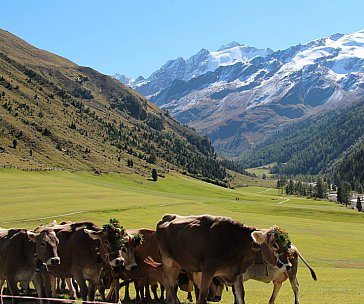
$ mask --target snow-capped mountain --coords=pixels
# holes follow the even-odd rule
[[[347,35],[337,34],[283,50],[274,52],[269,49],[261,50],[233,43],[223,47],[215,52],[201,51],[186,61],[181,58],[169,62],[144,81],[143,85],[133,87],[151,99],[155,104],[170,111],[170,113],[183,123],[187,123],[203,133],[208,135],[219,151],[235,154],[256,144],[268,134],[284,124],[324,110],[348,104],[361,98],[364,93],[364,30]]]
[[[145,96],[149,98],[171,85],[174,80],[181,80],[186,81],[204,74],[210,71],[214,71],[220,66],[225,66],[232,65],[239,62],[247,62],[253,58],[261,56],[265,56],[273,52],[271,49],[259,49],[252,47],[242,45],[236,42],[233,42],[220,47],[218,51],[210,52],[205,49],[201,49],[198,53],[186,60],[181,57],[169,61],[158,70],[145,79],[141,76],[136,79],[132,79],[120,74],[113,75],[115,78],[126,84],[131,86]]]

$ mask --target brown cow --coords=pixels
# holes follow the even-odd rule
[[[274,304],[277,295],[281,287],[283,282],[289,279],[295,298],[295,304],[299,304],[298,289],[299,284],[297,279],[298,261],[298,256],[311,271],[311,275],[314,280],[318,280],[314,271],[305,260],[295,246],[291,244],[292,255],[289,260],[292,262],[292,266],[289,270],[279,269],[271,266],[260,264],[249,267],[244,275],[244,281],[251,279],[263,282],[268,283],[272,281],[274,286],[272,294],[268,304]]]
[[[34,281],[39,297],[44,297],[42,286],[38,276],[36,278],[36,259],[48,266],[57,265],[61,262],[57,252],[57,248],[59,241],[55,233],[52,229],[45,228],[36,233],[25,229],[14,229],[0,230],[0,281],[1,287],[6,279],[10,291],[12,295],[18,295],[19,291],[17,287],[17,282],[21,282],[21,285],[27,287],[30,281]]]
[[[103,262],[113,266],[119,266],[124,265],[128,269],[132,269],[137,266],[134,257],[134,248],[129,245],[128,241],[125,237],[124,231],[117,229],[109,230],[104,228],[102,229],[93,223],[87,222],[82,222],[78,223],[69,223],[62,225],[53,226],[57,233],[59,240],[58,252],[62,262],[58,265],[48,267],[49,273],[56,277],[69,278],[75,278],[80,288],[81,296],[84,301],[88,299],[93,301],[95,296],[95,287],[99,285],[101,271]],[[52,290],[53,297],[57,291]],[[89,286],[86,285],[86,280],[89,280]],[[49,280],[46,288],[50,288]],[[56,285],[52,284],[52,287]]]
[[[163,283],[163,276],[161,268],[157,269],[143,262],[148,257],[152,257],[156,261],[160,262],[161,258],[158,249],[156,237],[156,233],[154,230],[146,229],[129,229],[126,231],[130,234],[136,234],[140,233],[143,238],[143,243],[135,249],[135,256],[138,266],[135,270],[131,271],[124,271],[123,273],[127,278],[132,279],[136,281],[136,290],[140,297],[142,301],[151,300],[149,289],[150,284],[151,285],[155,300],[159,299],[156,292],[156,283]],[[143,290],[145,289],[145,295]]]
[[[143,239],[142,244],[136,247],[135,252],[135,259],[138,267],[130,271],[122,267],[121,272],[119,276],[123,279],[127,281],[133,280],[135,283],[137,299],[141,298],[141,301],[150,300],[149,285],[152,285],[152,290],[155,298],[158,299],[155,287],[156,283],[162,283],[163,280],[162,269],[153,267],[150,265],[143,262],[146,258],[150,257],[157,262],[161,262],[161,258],[158,249],[156,238],[156,233],[154,230],[146,229],[128,229],[127,232],[130,235],[141,235]],[[109,294],[114,294],[113,300],[117,302],[118,300],[118,291],[116,290],[118,285],[114,282]],[[128,297],[128,283],[126,283],[126,297]],[[119,279],[115,277],[114,281]],[[143,293],[145,288],[145,294]]]
[[[266,230],[259,230],[253,227],[246,226],[230,218],[207,215],[195,216],[180,216],[167,214],[157,225],[156,237],[162,260],[164,276],[164,283],[167,293],[167,303],[172,304],[179,304],[175,291],[175,284],[181,269],[190,272],[202,272],[201,287],[198,302],[200,304],[206,303],[206,299],[209,287],[214,277],[220,277],[225,281],[234,285],[239,304],[244,303],[244,292],[242,280],[242,275],[250,266],[254,264],[255,256],[252,244],[267,244],[267,250],[274,255],[262,253],[263,261],[272,266],[281,266],[288,265],[286,253],[289,249],[289,242],[283,242],[275,237],[280,233],[276,226]]]

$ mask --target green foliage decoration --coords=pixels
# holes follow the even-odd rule
[[[290,247],[291,243],[291,242],[289,238],[288,232],[286,232],[286,230],[277,226],[276,225],[273,229],[273,235],[276,241],[279,246],[280,250],[284,250],[288,251]]]
[[[111,248],[115,251],[117,251],[124,246],[125,246],[124,242],[124,238],[126,234],[126,233],[125,229],[121,226],[120,225],[118,220],[114,218],[110,218],[109,223],[103,225],[102,228],[104,232],[107,232],[110,238],[110,244]]]

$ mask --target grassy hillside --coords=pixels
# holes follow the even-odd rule
[[[34,47],[8,32],[0,30],[0,166],[16,166],[22,168],[66,168],[74,170],[83,170],[149,173],[152,167],[164,172],[173,169],[184,171],[195,176],[221,180],[225,178],[225,171],[216,159],[214,150],[207,138],[196,134],[193,130],[181,125],[140,95],[111,77],[101,74],[90,68],[78,66],[66,59]]]
[[[309,272],[301,262],[298,277],[300,284],[300,297],[302,303],[358,304],[363,298],[364,294],[361,284],[364,273],[364,263],[362,249],[364,222],[364,213],[359,213],[326,201],[318,201],[295,197],[280,196],[274,188],[246,187],[232,190],[219,187],[180,175],[170,175],[153,182],[134,174],[104,174],[97,176],[88,173],[50,172],[25,172],[6,169],[1,169],[0,174],[0,183],[1,191],[0,210],[1,214],[0,227],[23,227],[32,228],[39,224],[57,220],[91,220],[101,225],[113,217],[118,218],[125,227],[130,228],[146,227],[153,228],[164,213],[195,214],[207,213],[230,216],[249,225],[260,227],[268,227],[274,224],[280,225],[288,230],[292,240],[317,273],[318,281],[314,282],[310,277]],[[247,303],[267,304],[273,286],[252,281],[246,283]],[[293,295],[289,283],[285,282],[279,294],[277,303],[293,303]],[[231,291],[224,293],[222,303],[232,303]],[[185,299],[186,295],[181,292],[181,298]]]

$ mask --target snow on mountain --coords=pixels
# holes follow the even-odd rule
[[[208,135],[218,150],[228,153],[237,153],[255,144],[282,125],[318,112],[344,105],[363,97],[364,91],[364,30],[347,35],[337,34],[315,40],[306,44],[294,46],[287,49],[274,52],[269,49],[257,49],[234,42],[221,47],[218,51],[210,52],[204,49],[187,60],[180,58],[168,62],[148,78],[134,83],[133,87],[141,93],[147,96],[157,105],[166,109],[181,122],[189,124],[201,132]]]
[[[158,70],[151,74],[147,79],[133,80],[122,75],[116,74],[114,77],[125,84],[130,85],[146,97],[150,98],[172,84],[173,81],[178,80],[187,81],[207,73],[215,71],[218,67],[223,66],[233,65],[239,62],[247,62],[256,57],[264,57],[273,52],[271,49],[259,49],[252,47],[241,45],[237,42],[233,42],[223,46],[217,52],[210,52],[206,49],[202,49],[196,54],[186,60],[181,57],[169,61]]]

